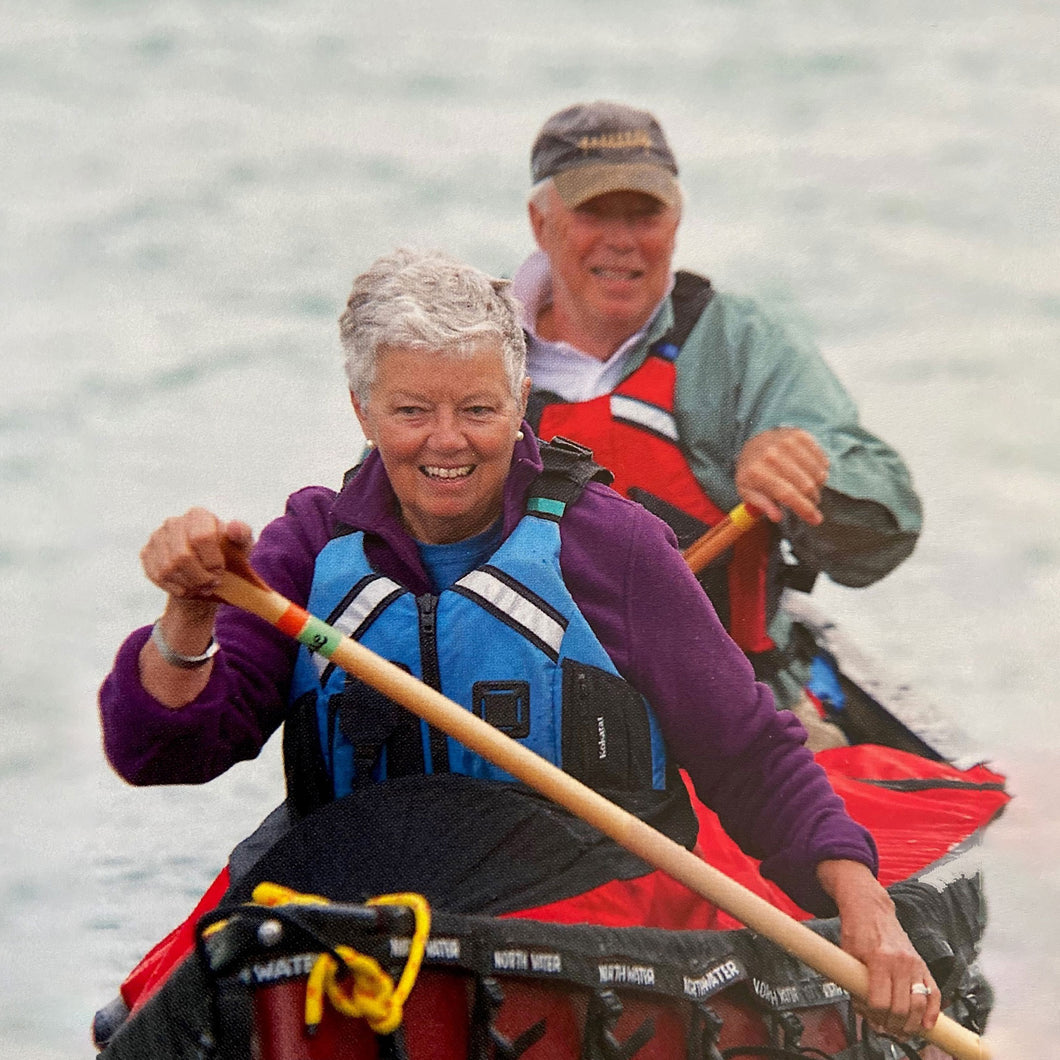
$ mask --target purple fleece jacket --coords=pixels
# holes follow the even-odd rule
[[[667,525],[607,487],[591,483],[561,521],[561,570],[570,592],[620,673],[652,703],[671,754],[688,773],[701,800],[717,812],[724,827],[747,853],[762,861],[762,870],[808,911],[831,916],[836,910],[817,882],[814,868],[823,859],[849,858],[877,870],[875,846],[869,834],[852,820],[804,743],[805,731],[790,711],[776,711],[769,690],[755,682],[749,662],[725,632],[705,594],[685,564]],[[284,718],[297,644],[261,620],[224,605],[217,616],[216,636],[221,646],[207,687],[195,701],[178,710],[167,709],[145,691],[139,679],[138,655],[151,630],[137,629],[123,644],[99,695],[105,751],[116,772],[133,784],[202,783],[220,774],[237,761],[254,757]],[[302,606],[307,602],[316,557],[338,522],[365,531],[368,556],[374,567],[418,594],[431,590],[415,544],[402,527],[394,494],[377,453],[372,453],[339,494],[323,487],[307,487],[289,497],[285,514],[265,527],[251,555],[254,567],[273,588]],[[542,466],[536,442],[524,423],[525,439],[517,444],[504,496],[503,531],[505,538],[521,518],[527,490]]]

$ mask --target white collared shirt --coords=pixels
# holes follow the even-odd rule
[[[522,324],[528,336],[527,369],[535,389],[551,391],[569,403],[587,401],[612,391],[624,377],[624,368],[627,355],[639,342],[650,326],[658,311],[658,306],[643,327],[633,334],[606,360],[602,361],[565,342],[542,339],[536,332],[536,321],[541,310],[551,302],[552,289],[550,263],[546,254],[539,250],[532,254],[517,271],[512,282],[512,291],[523,306]]]

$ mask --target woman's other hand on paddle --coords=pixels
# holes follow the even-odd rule
[[[824,518],[818,506],[822,490],[828,478],[829,460],[821,447],[811,434],[802,429],[782,427],[763,431],[746,442],[736,459],[735,482],[740,498],[759,509],[773,522],[780,522],[785,508],[810,525],[819,525]]]
[[[866,1001],[856,1001],[855,1006],[877,1030],[902,1039],[935,1025],[940,1011],[940,992],[925,962],[917,952],[899,923],[892,900],[867,867],[854,861],[834,860],[822,862],[817,871],[820,882],[839,907],[842,948],[866,965],[869,975],[869,992]]]

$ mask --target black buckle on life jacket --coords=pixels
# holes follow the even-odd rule
[[[611,472],[594,461],[592,451],[586,447],[565,437],[557,435],[550,442],[541,444],[540,450],[544,468],[532,484],[528,494],[528,500],[536,498],[558,502],[565,507],[577,500],[587,484],[594,481],[610,485],[614,478]],[[545,513],[535,510],[533,514],[548,517]]]
[[[526,739],[530,734],[531,729],[530,712],[530,686],[528,682],[520,680],[504,681],[478,681],[472,685],[472,710],[478,717],[513,739]]]
[[[541,445],[540,450],[545,472],[552,472],[563,475],[583,486],[590,481],[599,481],[609,485],[614,477],[612,473],[601,465],[594,462],[592,450],[573,440],[557,434],[548,442]]]

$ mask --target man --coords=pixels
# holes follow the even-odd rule
[[[683,202],[676,161],[658,122],[650,113],[617,103],[599,102],[568,107],[549,118],[533,144],[530,220],[539,251],[524,263],[514,279],[514,290],[524,305],[533,393],[531,419],[544,439],[562,433],[594,449],[596,459],[616,472],[616,487],[669,521],[684,548],[742,499],[766,517],[701,577],[729,631],[776,693],[778,706],[803,707],[804,669],[786,651],[790,625],[776,607],[785,584],[808,589],[817,571],[846,586],[866,586],[887,574],[912,552],[921,526],[921,509],[906,467],[896,452],[859,425],[856,407],[815,349],[789,335],[750,301],[716,291],[701,277],[672,271],[672,258]]]

